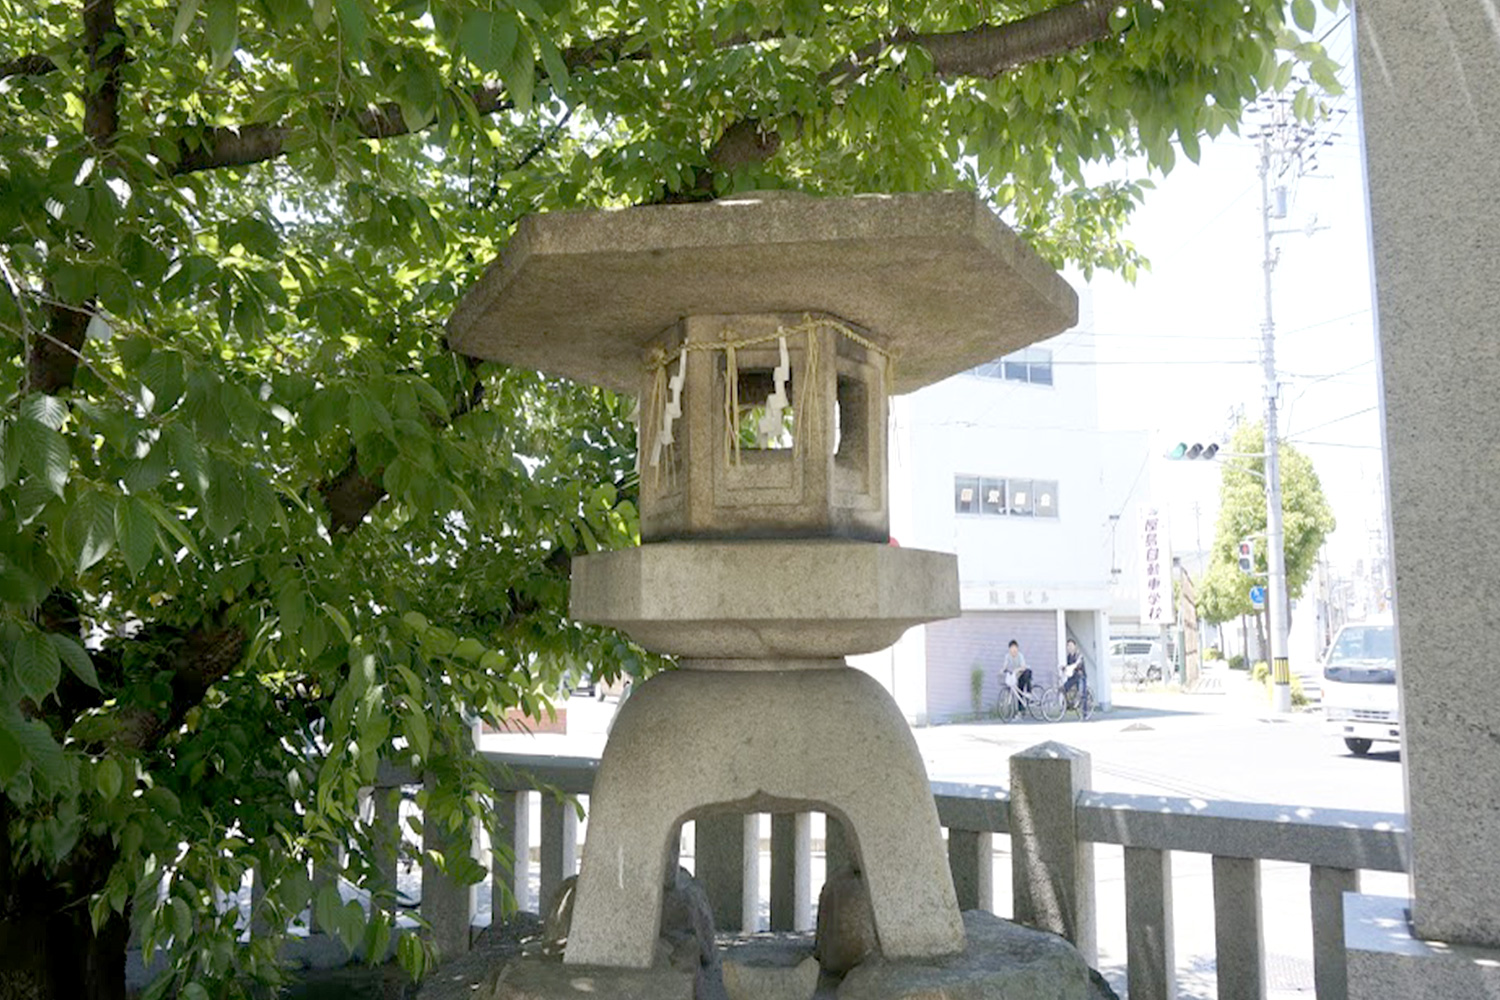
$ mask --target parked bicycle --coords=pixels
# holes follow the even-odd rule
[[[1064,709],[1058,689],[1033,687],[1028,690],[1020,687],[1019,680],[1014,671],[1006,670],[1002,678],[1003,682],[997,709],[1000,718],[1006,722],[1011,721],[1024,711],[1032,718],[1041,721],[1057,722],[1063,717]]]
[[[1139,658],[1132,657],[1126,661],[1122,678],[1122,683],[1134,686],[1135,690],[1141,690],[1151,684],[1159,684],[1162,680],[1162,669],[1158,664],[1147,662]]]

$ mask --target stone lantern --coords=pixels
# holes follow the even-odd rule
[[[575,559],[570,610],[577,619],[619,627],[647,648],[679,657],[682,667],[641,684],[619,713],[599,766],[565,963],[634,969],[650,966],[674,836],[684,821],[721,813],[824,811],[842,822],[868,888],[879,945],[886,958],[924,958],[962,951],[964,934],[925,768],[902,715],[886,690],[843,658],[888,647],[913,625],[959,614],[955,556],[889,545],[886,438],[889,399],[1062,331],[1076,320],[1076,297],[1066,283],[972,193],[947,193],[819,199],[770,191],[697,204],[531,216],[454,314],[449,329],[455,349],[639,395],[641,547]]]

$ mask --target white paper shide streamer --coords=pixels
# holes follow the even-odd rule
[[[664,448],[674,443],[673,425],[682,414],[681,395],[685,379],[685,374],[688,352],[685,345],[679,352],[677,371],[668,380],[669,397],[663,409],[661,429],[654,444],[650,466],[657,467],[660,463],[661,455]]]
[[[781,434],[783,430],[783,415],[790,402],[785,387],[790,375],[790,365],[786,336],[782,335],[779,339],[779,363],[773,371],[773,390],[766,399],[765,410],[758,425],[758,436],[761,447],[765,447],[768,442]]]

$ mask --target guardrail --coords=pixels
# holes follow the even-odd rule
[[[1259,862],[1294,862],[1309,865],[1317,1000],[1347,1000],[1341,893],[1357,890],[1360,870],[1407,872],[1410,849],[1403,815],[1090,791],[1086,755],[1052,742],[1012,756],[1010,788],[935,782],[933,789],[959,903],[962,909],[994,909],[995,836],[1010,836],[1013,918],[1072,939],[1092,965],[1096,962],[1093,845],[1120,845],[1124,855],[1128,984],[1131,1000],[1173,1000],[1176,991],[1173,958],[1172,856],[1177,851],[1211,855],[1219,1000],[1261,1000],[1266,994]],[[597,760],[484,753],[495,772],[494,826],[469,843],[439,841],[440,834],[425,826],[422,850],[476,850],[504,843],[515,860],[509,871],[488,863],[494,921],[509,900],[529,900],[533,846],[541,907],[576,866],[579,849],[578,803],[591,791]],[[730,816],[699,820],[694,831],[695,874],[708,890],[719,930],[754,929],[759,911],[761,845],[758,817]],[[814,866],[812,813],[771,816],[769,929],[796,930],[811,928]],[[453,883],[424,858],[420,911],[440,952],[448,956],[468,950],[475,913],[473,887]],[[374,790],[375,823],[396,825],[388,791],[420,782],[416,775],[387,768]],[[824,872],[851,860],[849,845],[837,820],[825,817]],[[532,844],[532,801],[539,801],[539,841]],[[397,858],[383,861],[394,884]],[[531,790],[540,785],[551,790],[538,798]]]

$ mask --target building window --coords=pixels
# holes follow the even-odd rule
[[[1032,489],[1033,481],[1024,479],[1012,479],[1008,481],[1010,489],[1009,496],[1009,514],[1023,516],[1029,516],[1033,514],[1034,501]]]
[[[1040,385],[1053,385],[1053,359],[1051,349],[1031,347],[1013,353],[996,360],[987,362],[972,369],[970,373],[979,377],[1022,382]]]
[[[954,480],[955,492],[955,513],[965,515],[990,516],[1058,517],[1058,485],[1056,481],[962,475],[957,475]]]
[[[1034,514],[1039,517],[1057,517],[1057,483],[1053,481],[1033,481],[1033,489],[1035,501]]]
[[[981,480],[981,513],[989,515],[1000,515],[1006,513],[1007,507],[1006,499],[1007,495],[1006,481],[1002,479],[985,478]]]
[[[955,512],[961,514],[979,514],[981,509],[979,500],[980,480],[976,477],[961,477],[955,477]]]

